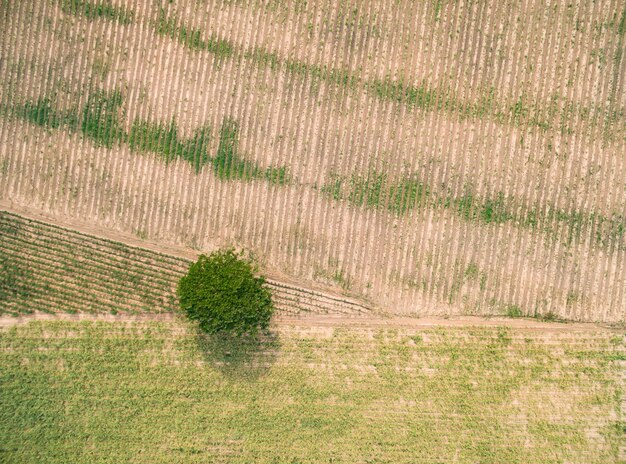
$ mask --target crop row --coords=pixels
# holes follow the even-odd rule
[[[0,282],[0,298],[3,313],[27,313],[36,310],[46,312],[115,312],[171,311],[176,308],[175,288],[178,280],[190,263],[188,259],[174,257],[70,230],[3,211],[0,215],[0,230],[1,238],[0,256],[6,277]],[[360,313],[369,310],[358,303],[270,280],[267,284],[273,291],[276,310],[289,314],[305,312],[326,313]]]
[[[372,171],[365,176],[355,173],[350,177],[331,173],[319,189],[323,195],[336,201],[344,201],[353,206],[387,210],[395,215],[404,215],[415,209],[423,207],[434,209],[441,208],[452,211],[464,220],[486,224],[510,223],[521,229],[539,230],[551,238],[566,244],[589,241],[592,246],[611,250],[625,248],[626,218],[616,211],[606,216],[598,213],[527,204],[501,192],[482,198],[468,189],[463,195],[438,194],[423,176],[415,173],[395,182],[388,179],[385,172]],[[210,158],[207,153],[210,128],[201,126],[190,140],[180,141],[173,121],[168,127],[136,120],[128,137],[123,133],[115,111],[122,102],[121,94],[96,92],[89,97],[82,122],[78,123],[78,117],[70,118],[69,128],[80,129],[97,143],[109,147],[115,142],[128,142],[132,150],[156,153],[167,162],[180,157],[192,163],[198,173],[204,164],[209,163],[218,177],[224,180],[237,179],[242,180],[263,179],[273,184],[281,185],[298,180],[290,179],[286,166],[262,168],[242,155],[238,147],[238,125],[235,120],[225,119],[222,123],[216,155]],[[43,98],[35,102],[26,102],[23,106],[10,109],[9,114],[17,115],[41,126],[58,127],[68,118],[51,107],[49,99]]]
[[[120,111],[123,106],[124,100],[122,93],[118,91],[93,90],[89,96],[84,108],[80,112],[76,109],[62,110],[54,106],[50,98],[43,96],[36,101],[27,101],[21,105],[1,109],[8,116],[21,118],[39,126],[57,129],[64,128],[72,132],[79,132],[98,146],[110,148],[121,143],[127,143],[132,151],[142,153],[153,153],[167,163],[179,158],[191,164],[197,174],[207,165],[211,166],[217,176],[223,180],[236,179],[263,179],[274,184],[283,185],[289,180],[286,166],[271,166],[264,168],[249,160],[245,159],[238,149],[238,122],[225,117],[219,130],[219,143],[215,156],[209,156],[208,149],[212,134],[211,126],[205,125],[196,129],[189,139],[180,139],[175,121],[165,124],[146,121],[139,119],[134,120],[129,133],[125,132],[122,127],[124,123],[120,118]]]
[[[3,210],[0,214],[0,231],[6,236],[28,234],[28,240],[46,240],[66,248],[77,249],[94,257],[99,256],[104,261],[108,262],[112,261],[127,264],[124,260],[126,259],[130,262],[142,262],[144,267],[149,266],[153,267],[161,272],[171,272],[177,274],[188,266],[188,260],[181,258],[157,252],[136,247],[131,247],[122,243],[68,229],[51,224],[23,217]]]
[[[142,281],[127,273],[121,268],[116,272],[103,272],[79,266],[69,267],[57,262],[37,256],[27,248],[20,252],[10,244],[2,252],[4,259],[11,267],[22,270],[21,274],[25,280],[18,295],[20,299],[29,302],[31,294],[40,295],[41,304],[47,306],[49,297],[56,295],[64,302],[66,296],[72,296],[80,305],[84,303],[88,307],[106,306],[117,311],[160,311],[173,309],[172,302],[168,301],[173,293],[173,285],[157,285]]]
[[[4,212],[0,216],[0,230],[2,234],[2,246],[0,253],[5,269],[11,269],[11,277],[2,280],[3,312],[54,311],[121,312],[156,311],[170,311],[175,309],[174,289],[187,261],[182,259],[173,259],[151,251],[134,248],[118,243],[62,229],[58,227]]]
[[[361,88],[379,99],[401,103],[411,109],[422,109],[432,111],[445,111],[463,118],[483,118],[488,117],[501,124],[524,125],[547,130],[559,130],[563,133],[573,133],[572,120],[576,118],[594,127],[612,126],[619,132],[619,123],[624,117],[624,111],[598,105],[587,106],[555,95],[547,105],[539,98],[535,99],[522,95],[510,101],[495,101],[493,87],[487,89],[477,98],[470,101],[457,96],[452,88],[436,87],[423,81],[417,85],[389,76],[367,80],[347,69],[281,57],[277,52],[257,47],[242,50],[234,43],[224,38],[213,36],[205,39],[203,31],[185,24],[174,16],[161,9],[156,20],[150,23],[155,33],[172,39],[193,51],[212,53],[218,60],[243,58],[258,66],[282,71],[311,80],[313,87],[320,81],[348,89]],[[113,10],[109,13],[102,13],[97,16],[126,23],[132,22],[132,12],[123,9]],[[86,14],[88,2],[81,2],[81,8],[63,8],[65,12],[91,18]]]
[[[19,254],[24,254],[27,259],[31,256],[37,256],[55,263],[64,269],[81,268],[88,272],[93,271],[100,274],[114,274],[122,268],[128,276],[140,276],[158,284],[172,281],[181,275],[182,269],[177,272],[165,269],[161,272],[154,266],[142,266],[141,258],[134,260],[129,259],[117,260],[113,259],[109,260],[96,254],[91,255],[88,247],[82,250],[67,246],[60,246],[57,241],[46,238],[37,241],[32,240],[32,236],[25,235],[21,237],[5,237],[6,246],[10,249],[12,244],[14,251]],[[23,247],[23,243],[27,243],[27,247]]]
[[[101,272],[96,269],[79,266],[70,266],[40,257],[35,255],[28,249],[20,253],[17,248],[7,247],[3,253],[9,257],[7,262],[14,263],[15,267],[26,269],[37,268],[37,277],[42,278],[44,274],[50,272],[51,282],[58,282],[59,277],[65,275],[72,276],[72,281],[81,284],[77,287],[82,290],[88,290],[84,287],[90,283],[94,286],[106,289],[105,296],[118,296],[122,299],[133,299],[139,292],[145,295],[158,295],[173,286],[164,281],[156,283],[137,278],[136,274],[127,273],[122,270],[110,272]],[[96,291],[94,288],[90,288],[90,292]]]

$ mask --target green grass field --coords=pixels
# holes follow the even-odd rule
[[[622,391],[617,377],[625,352],[623,334],[606,331],[548,331],[496,328],[376,329],[279,325],[259,343],[242,344],[202,338],[184,322],[108,322],[37,321],[2,329],[0,338],[0,461],[7,463],[186,462],[351,463],[450,462],[513,463],[547,462],[617,463],[625,423],[619,414]]]

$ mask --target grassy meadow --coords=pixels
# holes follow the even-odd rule
[[[187,462],[332,463],[474,462],[489,463],[617,463],[624,424],[620,416],[619,362],[625,358],[623,335],[603,330],[569,331],[516,330],[501,328],[376,329],[279,325],[255,343],[203,338],[184,322],[33,321],[27,324],[2,328],[0,338],[0,461],[7,463]]]

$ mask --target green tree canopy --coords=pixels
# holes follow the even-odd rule
[[[268,327],[273,308],[270,291],[264,286],[265,280],[263,276],[255,276],[257,269],[252,259],[245,257],[231,249],[217,251],[208,256],[202,254],[197,261],[191,265],[188,273],[179,280],[177,291],[182,309],[191,320],[198,321],[200,327],[204,332],[211,333],[229,332],[237,335],[256,332],[259,328],[264,329]]]

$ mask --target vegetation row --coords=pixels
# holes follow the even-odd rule
[[[352,90],[361,89],[382,100],[396,102],[405,106],[410,110],[443,111],[463,118],[489,119],[501,124],[534,127],[544,130],[557,130],[563,134],[573,134],[576,121],[583,121],[592,128],[597,127],[602,128],[604,138],[618,140],[626,136],[623,121],[626,116],[623,109],[613,104],[613,98],[605,105],[586,106],[557,95],[548,98],[548,103],[528,95],[520,95],[511,101],[496,101],[494,86],[484,90],[477,100],[468,101],[456,95],[452,88],[432,86],[425,81],[417,84],[398,78],[387,76],[381,79],[363,80],[359,75],[344,69],[280,57],[277,53],[258,47],[242,50],[229,40],[213,36],[205,38],[201,30],[187,25],[161,7],[153,26],[156,33],[174,40],[191,50],[208,52],[216,56],[219,62],[232,58],[246,58],[257,65],[283,71],[309,80],[314,89],[322,82]],[[108,2],[91,2],[83,0],[62,0],[62,8],[64,12],[92,20],[102,18],[128,25],[135,20],[132,10],[114,6]],[[626,7],[617,27],[620,44],[626,22]],[[621,49],[615,58],[618,66],[621,59]]]
[[[578,211],[539,205],[533,206],[523,204],[502,192],[480,198],[469,185],[465,194],[459,195],[438,193],[416,172],[392,181],[385,172],[371,170],[366,174],[355,173],[345,177],[332,172],[319,190],[329,198],[361,207],[384,209],[396,215],[404,215],[417,208],[442,208],[452,211],[465,220],[487,224],[509,223],[517,227],[541,231],[553,239],[569,244],[590,238],[591,243],[596,247],[626,249],[626,216],[617,212],[608,216],[595,212]],[[122,128],[122,93],[97,90],[90,95],[82,112],[75,110],[62,111],[54,107],[50,99],[45,97],[10,108],[8,113],[43,127],[62,128],[80,132],[96,144],[110,148],[119,143],[127,143],[134,152],[154,153],[167,163],[179,158],[191,164],[198,173],[207,164],[221,180],[245,180],[262,179],[277,185],[284,185],[292,181],[286,166],[261,168],[258,164],[242,156],[238,146],[239,130],[237,122],[229,118],[223,119],[219,132],[219,142],[214,156],[208,155],[211,130],[208,126],[198,128],[190,138],[184,139],[179,136],[175,121],[165,124],[136,119],[127,135]]]
[[[465,194],[441,193],[436,191],[416,173],[405,175],[396,180],[390,179],[385,172],[370,170],[367,174],[355,173],[347,177],[333,172],[319,189],[326,196],[338,201],[344,201],[354,206],[375,209],[385,209],[395,214],[402,215],[414,209],[424,208],[449,210],[465,220],[485,224],[500,224],[509,223],[517,227],[541,231],[553,239],[569,245],[576,242],[584,241],[589,237],[592,244],[597,247],[619,249],[626,249],[626,215],[618,212],[608,216],[595,212],[578,211],[539,205],[530,206],[500,192],[482,197],[472,192],[471,186],[467,186]]]
[[[76,312],[109,313],[167,312],[177,310],[176,287],[189,268],[192,261],[69,230],[0,210],[0,314],[14,314],[40,312]],[[367,309],[343,300],[329,298],[320,292],[302,290],[286,284],[272,282],[265,284],[273,291],[272,299],[277,310],[288,313],[309,312],[319,313],[340,312],[348,313],[361,312]]]
[[[371,170],[366,174],[355,173],[347,177],[332,172],[319,190],[327,197],[337,201],[344,201],[355,206],[386,210],[397,215],[404,215],[417,208],[442,208],[452,211],[465,220],[487,224],[509,223],[517,227],[537,230],[567,245],[589,239],[594,247],[626,249],[626,215],[615,212],[608,216],[599,213],[564,209],[548,206],[524,204],[500,191],[484,198],[475,194],[469,185],[463,195],[437,193],[417,172],[392,181],[384,171]],[[96,144],[110,148],[119,143],[127,143],[134,152],[154,153],[167,163],[179,158],[190,163],[197,173],[207,164],[219,178],[225,180],[245,180],[262,179],[277,185],[284,185],[292,181],[285,166],[264,168],[242,156],[238,146],[239,130],[237,122],[229,118],[223,119],[219,132],[219,141],[215,155],[209,156],[211,129],[207,126],[198,128],[189,139],[181,139],[174,121],[166,124],[135,120],[128,135],[123,131],[121,118],[123,98],[119,92],[106,92],[99,90],[91,94],[81,113],[75,110],[61,111],[54,107],[50,99],[45,97],[9,109],[8,113],[43,127],[62,128],[80,132]]]
[[[79,132],[99,146],[110,148],[117,144],[127,143],[132,151],[157,154],[165,162],[181,159],[191,164],[197,174],[207,165],[211,166],[218,177],[224,180],[237,179],[241,180],[264,179],[274,184],[283,185],[289,181],[286,166],[262,168],[256,163],[243,157],[238,148],[238,124],[234,119],[224,118],[219,131],[219,142],[215,156],[209,156],[209,144],[211,140],[211,128],[207,126],[197,128],[191,138],[183,139],[178,135],[178,129],[174,120],[166,124],[135,119],[128,134],[123,130],[123,97],[119,91],[96,90],[89,95],[87,102],[82,110],[74,109],[63,111],[55,107],[50,98],[44,97],[8,109],[9,114],[43,127],[64,128],[74,132]]]
[[[115,312],[173,311],[177,304],[174,294],[175,287],[188,262],[181,259],[176,267],[169,257],[145,250],[140,250],[117,243],[66,231],[63,238],[58,227],[24,219],[3,211],[0,215],[0,234],[2,238],[0,255],[0,313],[18,314],[36,311],[49,312]]]

